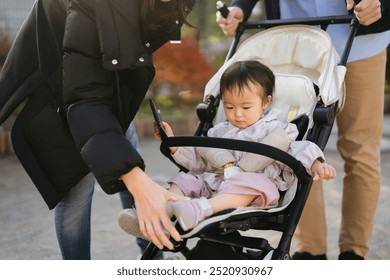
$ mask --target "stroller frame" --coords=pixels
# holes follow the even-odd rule
[[[259,143],[241,140],[204,137],[211,126],[220,101],[219,97],[210,96],[205,102],[198,105],[197,112],[199,120],[194,136],[163,137],[160,148],[162,153],[178,166],[182,170],[186,170],[172,160],[168,147],[181,146],[212,147],[253,153],[270,157],[287,165],[293,170],[298,182],[295,196],[290,204],[280,212],[253,212],[239,214],[207,226],[193,236],[189,237],[178,243],[171,239],[176,245],[172,252],[180,252],[188,259],[190,250],[187,246],[187,240],[191,238],[197,238],[238,248],[241,253],[243,248],[260,250],[249,254],[249,258],[258,259],[286,260],[290,258],[290,248],[293,236],[311,188],[312,178],[306,171],[303,164],[287,153],[271,146]],[[336,16],[332,17],[305,18],[289,20],[270,20],[247,22],[240,24],[226,58],[227,62],[234,54],[245,30],[256,29],[266,29],[277,26],[298,24],[320,26],[324,31],[329,24],[350,24],[350,31],[344,51],[341,57],[339,65],[345,66],[359,24],[354,16]],[[313,113],[314,126],[307,132],[307,140],[315,142],[323,151],[330,135],[337,112],[337,102],[329,106],[317,105]],[[275,230],[283,233],[276,248],[272,247],[266,238],[241,236],[238,231],[245,231],[250,229],[265,230]],[[154,244],[150,243],[140,259],[153,259],[158,250]],[[298,129],[302,124],[300,118],[297,123]],[[177,224],[179,232],[185,235]]]

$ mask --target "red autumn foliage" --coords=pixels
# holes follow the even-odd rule
[[[3,36],[0,30],[0,70],[5,60],[11,45],[11,42],[8,36]]]
[[[197,41],[190,36],[182,37],[182,43],[178,45],[167,43],[154,53],[154,62],[156,69],[155,85],[157,86],[163,82],[168,82],[182,90],[189,90],[193,94],[203,93],[204,86],[214,73],[214,67],[207,60],[200,49]]]

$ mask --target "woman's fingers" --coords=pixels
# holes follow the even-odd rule
[[[172,243],[169,239],[169,234],[166,232],[170,233],[167,228],[165,231],[163,228],[169,227],[169,224],[174,230],[171,229],[171,232],[176,235],[176,239],[178,234],[179,236],[178,242],[180,239],[180,236],[174,228],[172,223],[168,218],[168,222],[165,220],[161,221],[160,219],[153,219],[155,220],[149,222],[143,221],[139,221],[141,231],[145,237],[146,238],[156,245],[159,249],[163,249],[164,246],[169,249],[172,250],[174,247]],[[164,226],[161,225],[164,224]]]
[[[174,226],[167,212],[167,202],[171,200],[176,200],[185,199],[185,197],[170,192],[166,190],[160,189],[156,192],[161,192],[156,196],[163,199],[162,200],[159,208],[157,201],[158,200],[154,200],[152,196],[149,197],[149,202],[154,201],[149,207],[145,207],[144,208],[145,204],[137,206],[139,212],[138,216],[140,228],[141,231],[146,238],[152,242],[161,250],[164,246],[171,250],[175,247],[170,240],[170,236],[177,241],[181,241],[180,235]]]

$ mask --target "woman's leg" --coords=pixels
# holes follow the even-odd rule
[[[125,209],[132,208],[134,205],[134,200],[130,192],[126,190],[127,191],[123,191],[119,192],[120,200],[121,200],[122,208]]]
[[[74,260],[91,259],[90,249],[91,237],[91,229],[90,225],[91,217],[91,207],[95,181],[93,174],[89,173],[73,187],[62,201],[55,207],[55,224],[57,236],[63,259],[66,260]]]

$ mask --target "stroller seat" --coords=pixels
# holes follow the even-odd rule
[[[260,61],[272,69],[275,75],[275,89],[269,109],[276,108],[281,111],[279,120],[293,122],[298,119],[297,126],[301,132],[298,140],[305,139],[314,124],[313,117],[318,106],[328,105],[340,100],[343,93],[342,83],[345,72],[345,67],[337,65],[338,58],[334,50],[329,37],[325,31],[314,27],[301,25],[283,26],[271,28],[256,34],[244,41],[231,59],[226,62],[208,82],[205,89],[205,97],[212,95],[216,97],[219,93],[219,80],[223,73],[229,65],[236,61],[255,59]],[[202,228],[228,218],[256,212],[263,212],[274,213],[284,210],[291,202],[295,196],[296,185],[288,190],[277,208],[265,209],[253,207],[241,207],[220,215],[216,215],[202,222],[189,232],[184,234],[184,238],[190,237],[203,231]],[[214,124],[226,120],[221,103],[219,105]],[[302,119],[302,115],[308,118]],[[324,92],[330,94],[319,94]]]
[[[262,213],[267,213],[271,215],[280,212],[288,207],[293,200],[295,196],[297,188],[297,181],[295,180],[290,188],[286,191],[282,193],[279,201],[278,206],[269,208],[263,208],[254,206],[240,207],[233,209],[226,210],[218,213],[207,219],[201,222],[194,228],[189,231],[182,234],[181,235],[182,238],[188,238],[201,236],[203,234],[209,229],[218,223],[224,221],[219,228],[223,228],[225,231],[230,230],[248,230],[253,228],[247,224],[246,226],[240,225],[236,222],[247,217],[254,217],[259,212],[261,217]],[[234,220],[234,227],[229,229],[229,222]]]
[[[344,84],[345,66],[338,64],[339,59],[326,32],[318,28],[307,25],[289,25],[273,27],[263,30],[244,41],[234,53],[208,82],[205,88],[205,106],[199,107],[205,109],[204,113],[198,113],[200,121],[196,131],[206,135],[208,128],[226,119],[219,97],[219,81],[226,68],[235,61],[250,60],[258,60],[269,67],[275,74],[275,89],[270,108],[275,108],[281,111],[280,120],[294,122],[299,130],[298,141],[303,139],[315,142],[320,148],[324,149],[332,129],[336,114],[342,106],[344,99]],[[197,135],[188,137],[182,136],[168,137],[163,140],[160,148],[162,152],[169,147],[178,146],[195,146],[221,148],[253,153],[270,157],[287,165],[294,171],[296,178],[288,190],[282,193],[277,207],[267,209],[251,206],[227,210],[216,214],[200,223],[190,231],[184,232],[177,226],[184,240],[196,237],[209,241],[240,248],[252,248],[260,250],[260,258],[288,259],[290,244],[312,184],[312,179],[301,163],[287,153],[269,145],[240,140],[205,137]],[[282,232],[282,236],[276,248],[271,247],[267,240],[257,236],[252,237],[242,236],[239,231],[254,230],[274,230]]]
[[[219,80],[226,69],[230,64],[236,61],[254,59],[259,60],[270,68],[280,82],[276,82],[275,94],[282,94],[278,91],[281,90],[291,98],[296,98],[288,93],[290,92],[288,83],[293,81],[295,76],[297,84],[300,79],[309,80],[318,87],[319,94],[324,105],[328,106],[338,101],[338,109],[342,107],[344,100],[344,78],[346,70],[345,66],[338,64],[339,58],[331,42],[329,35],[324,31],[315,27],[303,25],[294,25],[290,26],[281,26],[269,28],[254,35],[243,42],[232,57],[223,65],[207,84],[205,88],[205,96],[211,95],[215,96],[219,94]],[[224,120],[224,116],[217,114],[215,121],[217,123]],[[307,112],[312,112],[309,107]],[[311,88],[310,82],[307,86]],[[218,111],[223,114],[222,110]]]
[[[281,113],[278,118],[283,121],[293,122],[297,125],[299,132],[298,140],[302,140],[308,131],[308,127],[312,122],[314,109],[319,99],[318,93],[315,86],[308,77],[299,75],[281,74],[275,73],[275,90],[273,96],[273,101],[268,109],[277,108]],[[295,195],[297,188],[297,180],[293,184],[287,191],[283,193],[277,207],[267,208],[253,207],[255,206],[241,207],[221,212],[203,221],[191,230],[182,234],[182,238],[189,238],[194,236],[198,236],[203,233],[209,228],[219,222],[229,219],[252,215],[256,212],[262,212],[275,213],[284,210],[292,201]],[[222,107],[218,110],[222,111]],[[285,94],[287,92],[290,94]]]

